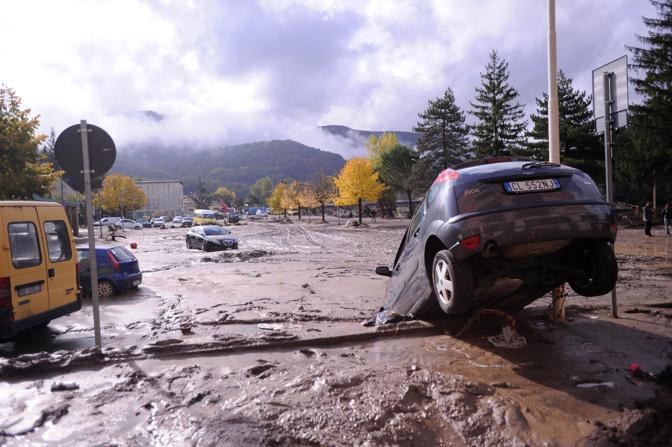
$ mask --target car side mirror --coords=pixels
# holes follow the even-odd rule
[[[375,273],[382,276],[392,277],[392,273],[388,266],[379,266],[377,268],[376,266]]]

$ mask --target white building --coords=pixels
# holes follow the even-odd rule
[[[175,216],[183,214],[183,206],[184,194],[182,181],[176,180],[158,180],[156,181],[136,181],[135,184],[144,191],[148,200],[145,208],[134,213],[136,217],[148,216],[152,217],[157,216],[167,216],[171,218]]]

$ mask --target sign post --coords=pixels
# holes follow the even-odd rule
[[[605,167],[605,195],[606,201],[613,205],[614,201],[613,172],[613,129],[627,126],[627,112],[629,104],[628,91],[627,56],[623,56],[593,71],[593,101],[596,130],[604,132]],[[611,291],[611,303],[612,317],[618,318],[616,288]]]
[[[102,346],[99,307],[97,262],[95,247],[95,239],[93,225],[92,187],[101,188],[102,177],[112,166],[116,158],[116,150],[113,140],[104,130],[94,125],[87,124],[86,120],[81,120],[80,124],[71,126],[63,131],[59,136],[55,144],[54,151],[59,165],[65,170],[64,180],[76,190],[85,194],[85,200],[88,236],[89,264],[94,325],[95,344],[98,348]]]
[[[87,127],[86,120],[81,120],[79,131],[81,135],[82,159],[85,195],[89,252],[89,264],[91,284],[91,290],[93,310],[95,345],[101,348],[101,334],[99,308],[97,260],[95,248],[95,239],[93,225],[92,194],[91,189],[91,174],[88,143],[88,132],[91,132]]]

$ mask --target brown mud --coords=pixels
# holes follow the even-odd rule
[[[509,319],[486,315],[464,332],[466,318],[446,318],[430,322],[411,321],[371,329],[360,324],[383,304],[386,279],[373,275],[374,266],[391,263],[407,221],[384,222],[360,228],[302,223],[291,225],[261,221],[231,228],[240,241],[240,250],[211,253],[185,249],[183,229],[128,231],[129,242],[136,242],[144,279],[141,289],[113,297],[100,305],[105,349],[92,349],[91,308],[53,322],[48,329],[0,347],[0,444],[91,445],[669,445],[670,390],[669,378],[656,381],[636,378],[628,371],[632,362],[656,376],[672,363],[672,242],[656,231],[650,240],[635,230],[621,230],[617,247],[620,271],[618,289],[620,319],[610,318],[610,296],[591,299],[569,296],[566,326],[552,326],[546,320],[547,296],[523,311],[511,315],[524,345],[514,350],[491,344]]]

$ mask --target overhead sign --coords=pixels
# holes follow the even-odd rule
[[[73,125],[64,130],[57,139],[54,148],[56,159],[61,167],[68,175],[63,179],[72,187],[80,192],[84,192],[83,160],[82,151],[82,139],[80,125]],[[93,188],[100,184],[100,180],[112,167],[116,159],[116,147],[110,135],[103,129],[95,125],[87,124],[88,132],[88,147],[90,166],[90,172]]]
[[[605,102],[610,100],[611,112],[611,116],[613,128],[618,128],[627,126],[627,110],[629,105],[628,84],[627,55],[615,60],[592,71],[593,91],[593,109],[597,132],[604,132],[605,126]]]

